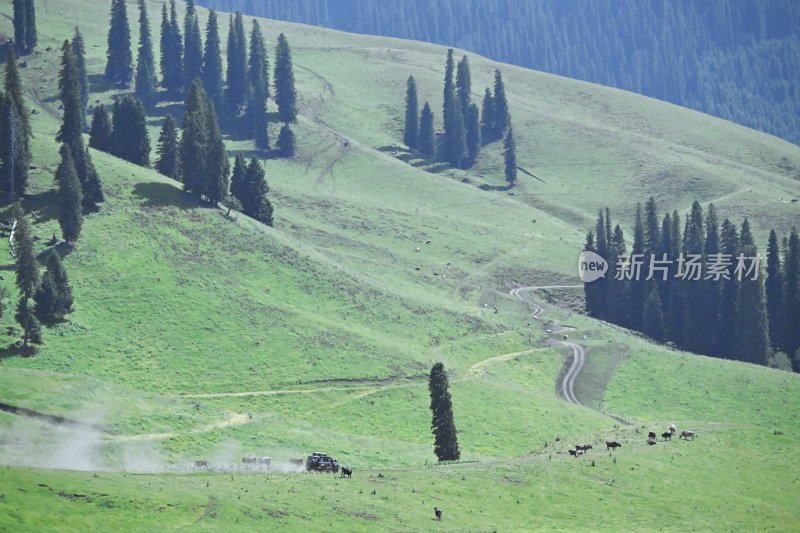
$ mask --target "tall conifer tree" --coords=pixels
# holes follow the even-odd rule
[[[181,181],[179,155],[179,143],[177,129],[173,117],[169,114],[166,115],[158,140],[157,149],[158,158],[156,162],[156,171],[177,181]]]
[[[267,102],[269,95],[269,67],[266,46],[258,22],[254,19],[250,40],[250,52],[248,60],[247,81],[247,101],[246,118],[249,134],[253,136],[257,147],[263,150],[269,149],[268,119],[267,112]]]
[[[417,138],[417,147],[420,153],[425,157],[429,159],[433,158],[435,154],[434,137],[434,117],[429,103],[426,101],[423,107],[420,118],[419,132]]]
[[[497,136],[503,136],[508,128],[510,128],[511,122],[510,114],[503,80],[500,71],[496,69],[495,73],[494,92],[493,101],[494,99],[494,125]]]
[[[767,258],[765,288],[770,338],[773,348],[779,351],[783,346],[782,336],[783,332],[784,285],[779,245],[777,236],[774,229],[770,231],[767,249]]]
[[[247,44],[241,12],[237,12],[229,21],[229,27],[227,47],[227,75],[226,104],[228,112],[235,117],[244,105],[247,92]]]
[[[195,79],[202,78],[203,68],[203,46],[199,23],[194,0],[187,0],[186,9],[184,19],[184,45],[183,49],[184,59],[184,87],[189,88]]]
[[[72,159],[71,152],[67,146],[62,145],[60,149],[61,161],[56,172],[60,210],[58,217],[64,240],[70,243],[76,242],[80,235],[83,220],[82,211],[83,197],[80,182]]]
[[[287,124],[296,122],[297,118],[296,92],[291,53],[288,41],[282,32],[278,38],[275,55],[275,71],[274,75],[275,93],[275,98],[278,108],[278,116],[280,121]]]
[[[460,456],[457,439],[457,432],[454,420],[452,402],[449,390],[449,384],[447,374],[442,363],[437,363],[432,367],[429,378],[428,386],[431,397],[432,425],[432,431],[435,437],[434,452],[440,461],[449,461],[458,460]]]
[[[462,114],[466,117],[468,108],[471,102],[471,76],[468,58],[465,54],[458,63],[456,75],[456,93]]]
[[[784,307],[782,324],[783,328],[782,339],[784,351],[788,354],[797,355],[800,348],[800,326],[798,322],[800,315],[800,239],[796,225],[791,231],[785,249],[784,280]],[[800,360],[795,356],[793,362],[795,371],[800,371]]]
[[[412,149],[417,148],[417,136],[419,131],[418,116],[419,111],[418,106],[418,100],[416,82],[413,76],[409,76],[406,86],[405,109],[405,114],[404,133],[403,137],[405,145]]]
[[[130,85],[133,75],[130,30],[127,15],[125,0],[112,0],[109,30],[108,35],[107,62],[104,75],[111,81],[121,87],[126,87]]]
[[[179,94],[183,86],[184,75],[183,60],[183,39],[178,21],[175,0],[170,0],[170,13],[167,17],[166,3],[162,7],[161,38],[161,60],[162,86],[173,96]]]
[[[204,49],[202,79],[209,99],[213,104],[216,110],[223,111],[224,88],[223,73],[223,69],[221,57],[221,47],[219,35],[219,31],[216,12],[212,9],[209,14],[206,30],[205,51]]]
[[[139,43],[136,73],[136,77],[135,94],[144,105],[149,107],[154,103],[157,85],[155,65],[149,21],[147,13],[145,1],[139,0]]]
[[[511,186],[515,186],[517,179],[516,144],[513,135],[513,129],[509,129],[505,138],[503,152],[505,168],[505,176],[506,182]]]
[[[481,130],[478,106],[474,103],[469,103],[465,117],[466,139],[467,155],[468,163],[471,165],[475,163],[480,153],[481,147]]]
[[[111,152],[113,140],[113,131],[111,121],[107,111],[105,105],[101,104],[94,108],[90,130],[90,134],[89,147],[106,152]]]
[[[146,125],[146,117],[143,104],[133,96],[128,95],[115,101],[112,123],[113,127],[112,140],[112,150],[114,155],[132,163],[143,166],[149,166],[150,148],[150,143],[148,131]]]
[[[85,55],[85,44],[82,35],[77,26],[71,43],[78,73],[78,77],[80,90],[80,101],[81,105],[80,109],[82,124],[85,126],[86,114],[89,98],[89,86]]]

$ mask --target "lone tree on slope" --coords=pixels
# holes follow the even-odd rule
[[[431,369],[428,386],[431,395],[432,431],[435,437],[434,451],[439,461],[447,461],[458,460],[460,456],[457,440],[457,432],[454,420],[451,399],[447,374],[442,363],[436,363]]]

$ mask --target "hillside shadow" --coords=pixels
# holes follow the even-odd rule
[[[147,182],[134,184],[133,194],[143,200],[143,206],[148,207],[160,207],[173,206],[185,210],[197,207],[200,205],[196,200],[176,187],[168,183],[156,182]]]
[[[34,220],[36,224],[46,223],[57,218],[58,214],[58,210],[57,206],[59,205],[58,193],[56,189],[48,189],[47,191],[27,196],[22,201],[22,205],[25,211],[34,214]]]
[[[5,347],[0,349],[0,360],[15,357],[31,357],[36,354],[36,346],[30,345],[25,348],[19,346],[14,342]],[[22,331],[18,331],[19,335],[21,335]]]
[[[113,83],[108,80],[103,74],[90,74],[88,76],[89,86],[90,92],[94,93],[97,92],[105,92],[116,88]]]
[[[252,149],[240,150],[229,150],[229,154],[235,157],[236,154],[241,154],[247,159],[255,158],[259,160],[278,159],[282,157],[280,150],[273,148],[269,150]]]
[[[514,187],[508,184],[504,185],[499,185],[481,184],[478,188],[484,191],[500,191],[502,192],[509,191]]]

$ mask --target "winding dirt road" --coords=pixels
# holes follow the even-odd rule
[[[560,396],[567,402],[577,405],[583,405],[574,393],[575,380],[580,373],[585,363],[586,356],[584,347],[574,343],[565,341],[557,341],[563,345],[570,348],[572,352],[572,357],[569,369],[567,371],[557,384],[557,389]],[[531,310],[531,316],[537,320],[544,311],[543,307],[525,298],[522,294],[536,290],[559,289],[568,289],[579,288],[582,286],[562,285],[551,285],[547,286],[530,286],[517,288],[510,291],[510,295],[529,306]],[[568,330],[568,328],[561,328],[552,332],[564,331]]]

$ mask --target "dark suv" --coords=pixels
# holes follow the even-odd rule
[[[306,463],[306,470],[311,471],[328,472],[337,473],[339,470],[339,464],[336,460],[324,453],[320,452],[316,452],[307,458]]]

